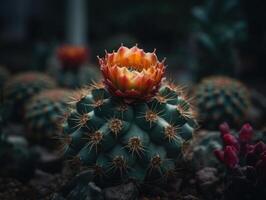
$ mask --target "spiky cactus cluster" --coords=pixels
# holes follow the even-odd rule
[[[72,110],[63,124],[62,131],[63,150],[65,157],[70,158],[71,161],[81,167],[89,168],[92,172],[94,181],[102,185],[114,184],[122,182],[132,178],[141,182],[149,180],[160,180],[174,173],[175,165],[175,161],[182,157],[182,152],[183,144],[191,139],[193,134],[195,122],[193,109],[182,91],[178,89],[175,85],[162,81],[165,69],[164,62],[160,62],[154,52],[150,53],[146,53],[141,49],[136,46],[129,48],[121,46],[117,52],[107,53],[104,58],[99,58],[99,62],[104,78],[103,84],[101,83],[93,85],[87,89],[80,92],[76,97],[72,105]]]
[[[124,180],[130,177],[142,181],[146,179],[158,179],[166,176],[174,170],[175,162],[181,154],[183,144],[192,138],[194,121],[193,112],[189,103],[180,91],[172,85],[166,84],[159,88],[159,93],[150,100],[152,101],[132,104],[126,104],[111,96],[109,92],[101,85],[93,86],[83,92],[73,105],[73,109],[63,126],[64,150],[67,157],[79,162],[84,166],[92,168],[94,171],[96,180],[105,180],[109,183]]]
[[[34,141],[43,142],[47,139],[54,137],[58,129],[58,123],[60,123],[66,110],[67,105],[72,92],[70,90],[58,89],[47,90],[43,91],[35,96],[27,103],[25,111],[25,120],[26,124],[30,131],[30,138],[36,140]]]
[[[220,127],[222,142],[223,140],[223,149],[217,149],[215,152],[216,157],[227,167],[225,197],[230,200],[237,199],[243,199],[247,200],[256,199],[264,199],[266,195],[265,186],[266,188],[266,145],[262,142],[257,142],[256,144],[252,144],[253,131],[252,127],[248,124],[243,125],[238,135],[236,136],[232,135],[228,125],[223,123]]]
[[[244,121],[245,121],[248,113],[250,102],[248,90],[246,88],[242,83],[237,80],[231,78],[220,76],[212,76],[202,80],[200,84],[196,87],[195,92],[196,101],[200,119],[203,126],[210,129],[214,129],[218,127],[220,123],[227,122],[232,126],[236,126],[240,125]]]
[[[15,75],[5,84],[4,91],[4,101],[6,108],[6,115],[12,115],[11,118],[21,120],[24,114],[24,109],[25,103],[30,100],[30,98],[42,91],[48,89],[54,88],[56,86],[56,82],[50,77],[45,74],[40,73],[36,72],[26,72]]]

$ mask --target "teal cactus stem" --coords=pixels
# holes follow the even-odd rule
[[[100,84],[82,92],[72,105],[70,114],[62,125],[62,137],[64,156],[68,159],[77,162],[82,166],[92,169],[95,176],[94,181],[101,184],[108,184],[125,181],[131,178],[141,181],[148,181],[159,180],[165,177],[175,169],[175,162],[182,157],[182,147],[184,143],[192,138],[196,123],[193,110],[182,92],[165,83],[159,90],[158,94],[149,101],[145,102],[137,102],[130,104],[126,104],[120,100],[110,95],[108,91]]]

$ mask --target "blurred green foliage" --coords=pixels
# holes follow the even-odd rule
[[[197,6],[192,9],[193,20],[192,29],[192,34],[191,36],[195,44],[193,52],[190,56],[192,56],[194,70],[199,77],[212,74],[221,74],[234,75],[238,64],[239,64],[239,44],[241,44],[247,40],[247,24],[241,13],[240,0],[208,0],[201,6]]]

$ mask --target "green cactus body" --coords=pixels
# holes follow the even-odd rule
[[[199,117],[202,121],[203,126],[209,129],[213,129],[217,128],[220,123],[227,122],[232,126],[238,126],[245,121],[247,116],[250,104],[249,94],[245,86],[240,82],[236,80],[227,77],[217,76],[213,76],[202,80],[202,82],[196,87],[195,92],[196,99],[199,115]]]
[[[48,76],[44,74],[35,72],[26,72],[14,76],[5,84],[4,91],[4,101],[6,113],[4,114],[13,116],[8,116],[12,119],[15,119],[20,121],[23,117],[24,113],[24,107],[28,100],[35,95],[44,90],[53,88],[57,85],[56,84],[54,80]]]
[[[71,95],[71,91],[62,89],[52,89],[50,90],[46,90],[40,93],[35,96],[27,103],[25,113],[25,120],[26,124],[30,131],[30,138],[38,142],[44,142],[46,138],[46,140],[55,136],[58,129],[58,123],[62,120],[63,116],[66,111],[67,104]]]
[[[139,181],[159,180],[173,172],[175,165],[175,161],[182,156],[182,148],[184,143],[192,138],[195,122],[193,116],[193,112],[188,101],[184,98],[183,94],[171,85],[165,84],[160,87],[158,94],[147,102],[136,102],[132,104],[126,104],[109,94],[101,84],[90,88],[77,97],[71,112],[63,125],[63,140],[65,156],[79,163],[83,166],[91,168],[95,175],[95,182],[102,184],[112,184],[127,180],[129,178],[133,178]]]

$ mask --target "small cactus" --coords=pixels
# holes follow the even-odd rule
[[[4,103],[6,106],[6,115],[10,115],[11,114],[13,116],[9,116],[13,119],[22,120],[24,113],[25,105],[30,99],[32,97],[42,91],[48,89],[54,88],[56,85],[55,81],[50,77],[44,74],[36,72],[25,72],[14,76],[7,81],[4,88]]]
[[[248,124],[243,125],[238,135],[236,136],[232,135],[228,125],[223,124],[221,130],[221,136],[223,143],[223,149],[218,149],[214,152],[219,161],[225,165],[227,169],[226,179],[225,199],[233,200],[236,199],[243,199],[247,200],[256,199],[264,199],[266,195],[265,189],[266,185],[266,145],[262,142],[258,142],[252,145],[253,132],[253,128]]]
[[[220,76],[212,76],[202,80],[200,84],[196,87],[195,92],[196,102],[198,110],[199,117],[202,122],[203,127],[210,129],[216,129],[220,123],[227,121],[232,126],[238,126],[245,121],[247,117],[250,104],[249,93],[245,86],[240,82],[234,79],[226,77]]]
[[[196,169],[200,169],[204,167],[217,167],[219,163],[216,158],[213,154],[213,151],[219,148],[222,148],[222,140],[221,140],[219,132],[206,132],[203,134],[199,135],[195,138],[195,142],[192,145],[192,162]]]
[[[118,183],[133,178],[139,181],[150,180],[159,180],[173,174],[175,167],[175,161],[182,157],[182,152],[183,144],[190,140],[193,134],[195,122],[194,113],[187,99],[182,92],[176,86],[165,82],[161,84],[165,67],[163,62],[159,62],[155,53],[146,53],[141,49],[134,47],[129,49],[123,46],[113,53],[107,55],[102,59],[99,58],[102,71],[105,79],[103,84],[94,85],[79,93],[72,105],[72,110],[63,125],[63,136],[62,134],[63,148],[65,157],[70,158],[72,162],[91,169],[95,175],[94,182],[105,185]]]
[[[30,138],[37,142],[43,142],[48,139],[52,139],[56,134],[58,130],[58,124],[63,118],[64,113],[65,115],[67,104],[72,93],[70,90],[58,89],[47,90],[43,91],[35,96],[27,103],[25,111],[25,119],[26,125],[30,131]]]
[[[89,53],[87,48],[80,46],[62,45],[55,52],[56,56],[54,59],[53,64],[50,64],[49,73],[57,78],[58,81],[61,86],[71,88],[77,88],[82,87],[88,84],[90,84],[94,81],[98,81],[100,78],[100,71],[92,64],[88,63],[88,59]]]

